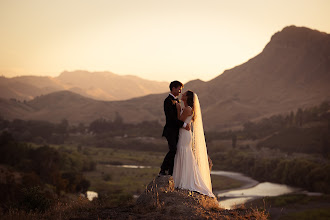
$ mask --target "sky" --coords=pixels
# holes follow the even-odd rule
[[[11,77],[22,75],[57,76],[64,71],[84,70],[91,71],[108,71],[121,75],[134,75],[145,79],[169,82],[173,80],[179,80],[184,83],[196,79],[207,81],[218,76],[226,69],[230,69],[247,61],[261,52],[273,34],[290,25],[303,26],[330,34],[330,0],[324,0],[55,0],[0,0],[0,75]]]

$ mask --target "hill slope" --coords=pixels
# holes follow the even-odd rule
[[[305,107],[315,105],[330,99],[330,35],[306,28],[300,27],[290,26],[277,33],[272,36],[271,40],[260,54],[245,63],[225,72],[209,82],[192,86],[192,89],[198,92],[203,110],[204,120],[214,127],[223,128],[227,124],[240,123],[244,121],[297,109],[299,107]]]

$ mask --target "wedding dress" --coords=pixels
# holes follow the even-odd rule
[[[200,108],[198,97],[194,93],[194,113],[196,116],[193,122],[192,127],[193,132],[180,128],[179,133],[179,138],[177,146],[177,149],[174,161],[174,166],[173,175],[174,183],[176,188],[186,189],[192,191],[196,191],[200,193],[211,197],[215,197],[212,192],[212,188],[206,146],[203,127]],[[193,116],[188,116],[184,123],[188,123],[187,124],[191,122]]]

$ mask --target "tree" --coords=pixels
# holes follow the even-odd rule
[[[322,154],[324,158],[328,158],[328,155],[330,151],[330,144],[329,142],[327,133],[324,133],[322,136]]]
[[[67,134],[69,126],[69,123],[67,119],[63,119],[60,124],[57,125],[57,133],[62,134]]]
[[[236,148],[237,137],[236,134],[233,134],[232,137],[232,147],[235,148]]]
[[[89,126],[89,131],[96,133],[101,133],[107,131],[109,127],[109,124],[105,119],[101,118],[99,119],[97,119],[92,122]]]
[[[297,111],[295,119],[296,123],[297,126],[301,127],[303,123],[303,112],[301,108],[300,107]]]
[[[10,142],[14,140],[12,136],[9,132],[5,131],[1,133],[0,138],[0,147],[2,147],[6,145]]]
[[[115,118],[113,122],[115,126],[115,127],[119,128],[122,127],[123,123],[123,119],[119,113],[117,111],[115,114]]]

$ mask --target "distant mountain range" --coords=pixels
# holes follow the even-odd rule
[[[31,100],[37,96],[44,95],[57,91],[68,90],[84,96],[98,100],[104,100],[108,101],[119,100],[123,100],[155,93],[160,93],[168,91],[168,82],[158,82],[144,79],[134,76],[127,75],[125,76],[118,75],[110,72],[97,72],[79,71],[69,72],[65,71],[57,77],[24,76],[10,78],[0,77],[0,97],[7,99],[13,98],[19,100]]]
[[[330,35],[303,27],[289,26],[272,36],[271,40],[260,54],[246,62],[229,70],[210,81],[206,82],[199,80],[191,81],[185,85],[184,90],[191,89],[197,93],[201,103],[204,125],[206,130],[218,130],[235,127],[249,120],[255,120],[275,114],[284,113],[301,108],[317,105],[324,101],[330,100]],[[72,123],[84,122],[88,123],[98,118],[114,119],[116,112],[120,114],[126,122],[139,122],[143,120],[157,120],[164,123],[163,102],[168,93],[150,95],[123,101],[96,101],[68,91],[62,91],[38,97],[25,103],[12,101],[4,99],[0,100],[0,114],[6,118],[11,119],[15,118],[48,120],[57,122],[65,118]]]

